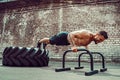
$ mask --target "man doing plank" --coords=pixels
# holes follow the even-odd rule
[[[95,42],[95,44],[101,43],[102,42],[106,39],[108,38],[107,32],[105,31],[100,31],[97,33],[95,33],[95,34],[87,30],[77,30],[79,31],[67,32],[61,32],[49,38],[44,38],[40,40],[39,39],[39,43],[49,44],[54,45],[62,46],[63,45],[71,45],[71,50],[72,48],[73,52],[77,52],[77,47],[84,46],[85,46],[86,49],[88,49],[88,45],[93,41]]]

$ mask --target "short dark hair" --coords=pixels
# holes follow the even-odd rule
[[[108,35],[106,31],[100,31],[99,34],[103,36],[104,36],[105,39],[108,39]]]

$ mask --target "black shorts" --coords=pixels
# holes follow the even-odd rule
[[[68,33],[69,32],[62,32],[60,33],[59,33],[55,35],[50,38],[50,44],[53,45],[70,45],[70,44],[67,39]]]

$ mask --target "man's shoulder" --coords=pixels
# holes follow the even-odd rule
[[[93,33],[91,31],[84,29],[79,30],[74,31],[72,32],[84,33]]]
[[[80,35],[84,35],[82,34],[87,35],[93,34],[90,30],[82,29],[81,30],[77,30],[69,33],[71,34]]]

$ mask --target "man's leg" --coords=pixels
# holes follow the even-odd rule
[[[49,44],[50,42],[49,38],[44,38],[40,40],[39,39],[39,43]]]
[[[42,43],[43,45],[44,50],[45,49],[46,45],[50,43],[49,38],[42,38],[44,39],[39,40],[37,44],[37,47],[40,48],[41,46]]]

